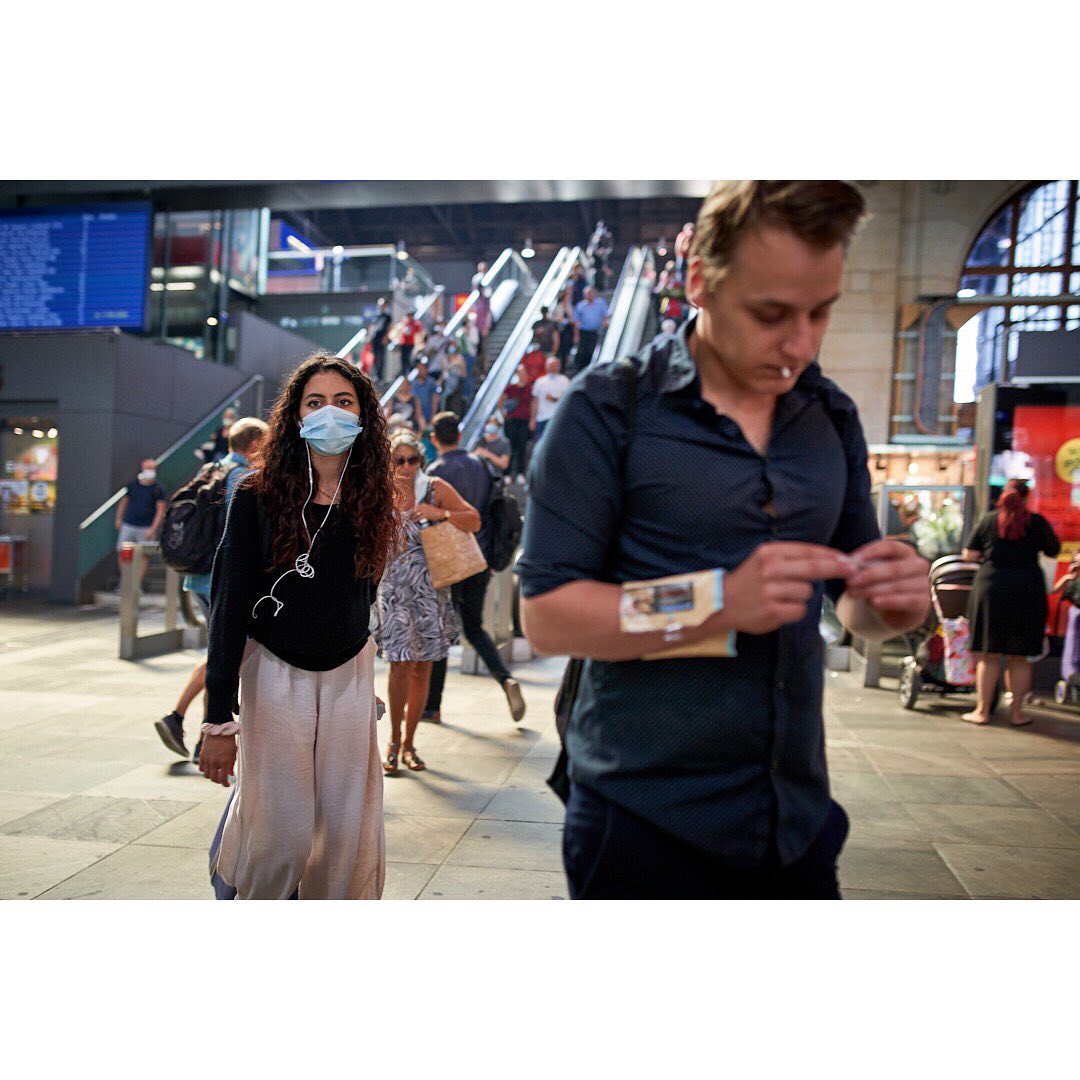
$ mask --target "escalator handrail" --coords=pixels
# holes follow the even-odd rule
[[[622,269],[613,294],[608,328],[593,363],[603,363],[615,360],[623,352],[621,345],[630,311],[633,296],[640,280],[644,260],[642,246],[631,246],[627,252]]]
[[[655,269],[651,246],[641,245],[629,251],[613,300],[608,330],[594,363],[608,363],[637,352],[642,344],[640,339],[648,316],[648,304],[652,302],[649,271]]]
[[[519,365],[541,307],[550,307],[554,304],[574,265],[582,260],[581,248],[563,247],[556,255],[543,279],[533,293],[526,307],[474,399],[461,424],[461,445],[470,451],[478,444],[484,424],[496,407],[514,372]]]
[[[505,248],[480,281],[481,288],[490,288],[499,278],[499,283],[514,278],[521,282],[531,281],[532,276],[527,263],[513,248]],[[457,331],[479,298],[479,290],[474,289],[470,293],[461,308],[449,319],[444,328],[444,334],[451,338]],[[400,374],[390,385],[380,400],[380,404],[384,409],[398,392],[404,378]],[[410,379],[414,378],[414,373],[410,372]]]

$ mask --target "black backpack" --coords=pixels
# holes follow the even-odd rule
[[[216,551],[224,532],[227,512],[226,478],[239,463],[220,461],[205,465],[189,483],[178,490],[172,497],[161,528],[160,545],[163,560],[168,567],[182,573],[200,575],[211,572]]]
[[[491,569],[497,572],[508,568],[519,544],[522,533],[523,518],[516,499],[504,482],[498,482],[493,488],[486,511],[488,540],[490,552],[489,565]]]

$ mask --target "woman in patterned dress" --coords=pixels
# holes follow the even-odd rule
[[[449,522],[466,533],[480,529],[480,515],[449,483],[437,478],[426,478],[417,497],[417,473],[426,460],[423,446],[413,433],[399,432],[391,441],[395,508],[401,516],[406,540],[399,554],[389,562],[378,590],[379,644],[390,668],[388,697],[392,736],[382,768],[389,774],[397,772],[399,760],[414,772],[427,767],[416,751],[413,738],[428,696],[432,663],[447,657],[450,646],[459,640],[450,589],[434,590],[420,538],[420,521]],[[404,742],[401,736],[404,721]]]

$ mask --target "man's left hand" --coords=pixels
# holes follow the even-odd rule
[[[862,565],[861,569],[846,580],[845,594],[853,599],[864,599],[890,627],[901,630],[919,625],[925,617],[930,601],[928,574],[929,564],[909,545],[895,540],[878,540],[868,544],[851,553],[851,557]]]

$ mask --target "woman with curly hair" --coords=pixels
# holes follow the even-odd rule
[[[382,767],[389,775],[398,772],[399,759],[412,772],[427,768],[414,747],[415,732],[428,698],[433,662],[446,659],[450,646],[459,639],[450,588],[435,590],[420,539],[421,522],[449,522],[463,532],[476,533],[481,525],[480,514],[447,481],[422,474],[426,455],[420,440],[410,432],[400,432],[391,439],[395,507],[401,516],[405,541],[388,566],[378,591],[379,643],[390,668],[388,696],[392,738]]]
[[[381,896],[385,872],[381,772],[376,733],[375,646],[368,633],[370,611],[388,554],[398,546],[400,527],[395,512],[385,422],[373,384],[360,370],[335,357],[319,353],[307,358],[286,380],[269,417],[269,433],[252,474],[236,489],[213,570],[209,649],[206,674],[207,715],[199,767],[210,779],[227,786],[239,751],[239,779],[225,819],[214,870],[243,899],[376,899]],[[232,718],[239,683],[239,724]]]
[[[993,511],[982,518],[965,547],[963,558],[981,563],[974,581],[969,606],[972,652],[976,660],[977,707],[961,719],[976,724],[989,724],[994,691],[1004,656],[1008,687],[1012,695],[1010,722],[1015,727],[1032,723],[1023,710],[1023,701],[1032,684],[1032,663],[1030,659],[1042,652],[1047,614],[1046,582],[1039,564],[1039,553],[1056,558],[1061,545],[1051,525],[1042,515],[1027,509],[1028,485],[1022,480],[1008,480]]]

